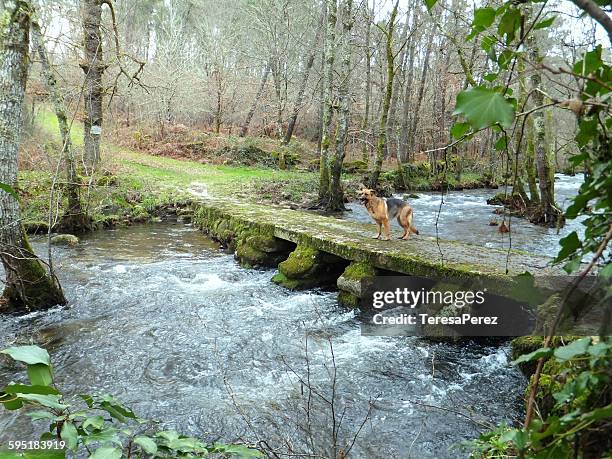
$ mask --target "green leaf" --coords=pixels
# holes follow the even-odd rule
[[[61,410],[68,408],[70,406],[60,403],[60,395],[51,395],[29,394],[20,394],[19,397],[21,399],[37,403],[50,408]]]
[[[496,10],[491,7],[482,7],[484,8],[479,8],[474,11],[474,18],[472,22],[472,27],[484,30],[492,25],[495,19],[496,15]]]
[[[62,426],[60,434],[61,438],[65,441],[68,448],[73,451],[76,451],[77,446],[78,442],[78,433],[77,429],[73,423],[69,422],[64,422]]]
[[[4,394],[0,393],[0,406],[3,406],[7,410],[15,410],[19,409],[23,406],[23,402],[24,401],[12,394]]]
[[[91,427],[95,430],[100,430],[104,425],[105,421],[103,417],[101,416],[91,416],[89,417],[83,421],[82,428],[86,430],[90,430],[87,428]]]
[[[488,73],[482,78],[489,82],[493,82],[497,79],[499,74],[497,73]]]
[[[558,360],[565,361],[575,357],[586,353],[591,341],[591,337],[586,337],[573,342],[565,346],[555,349],[554,355]]]
[[[584,59],[579,61],[574,64],[573,69],[574,72],[583,75],[588,75],[595,72],[599,68],[603,67],[604,63],[601,57],[602,51],[602,46],[598,45],[596,48],[586,53]]]
[[[522,355],[512,362],[513,365],[516,365],[520,363],[528,362],[542,358],[549,357],[552,353],[552,348],[544,347],[527,354]]]
[[[252,448],[249,448],[243,445],[224,445],[216,444],[213,452],[226,453],[224,454],[236,455],[240,457],[250,458],[253,457],[264,457],[262,452]]]
[[[498,123],[505,127],[510,127],[514,119],[514,115],[515,111],[512,105],[499,93],[489,89],[481,87],[477,87],[461,91],[457,96],[456,106],[453,114],[463,114],[474,129],[481,129]]]
[[[61,417],[59,417],[52,413],[48,411],[40,410],[36,410],[38,411],[34,411],[26,413],[26,415],[32,419],[34,421],[45,419],[48,420],[53,420],[64,419]]]
[[[143,436],[138,436],[134,438],[134,443],[140,446],[145,453],[153,455],[157,454],[157,445],[154,440],[149,437]]]
[[[430,10],[434,7],[437,2],[437,0],[424,0],[426,6],[428,10]]]
[[[516,35],[516,31],[520,28],[521,22],[521,14],[519,10],[515,8],[509,8],[504,14],[501,18],[498,27],[498,33],[501,35],[506,36],[506,44],[510,44],[514,39]]]
[[[121,449],[109,446],[104,446],[97,449],[88,459],[121,459],[122,455],[122,451]]]
[[[543,20],[537,23],[534,27],[535,30],[546,28],[551,26],[555,20],[557,16],[553,16],[551,17]]]
[[[34,385],[49,386],[53,382],[51,368],[49,365],[38,363],[39,364],[28,365],[27,370],[28,375],[30,382]]]
[[[604,267],[604,268],[599,271],[599,276],[606,280],[612,278],[612,263],[608,264]]]
[[[58,395],[59,393],[56,389],[51,387],[39,385],[10,384],[1,390],[8,394],[30,394],[53,395]]]
[[[12,347],[5,349],[0,352],[9,355],[14,360],[26,363],[31,365],[36,364],[43,364],[49,366],[51,365],[50,357],[47,351],[37,346],[29,345],[31,346],[26,346]]]
[[[600,419],[608,418],[612,417],[612,403],[604,407],[598,408],[588,413],[584,413],[581,417],[581,421],[596,421]]]
[[[561,261],[567,258],[571,255],[577,250],[583,246],[579,239],[576,231],[572,231],[572,232],[563,238],[559,242],[561,248],[555,260],[557,262]]]
[[[451,130],[451,134],[453,138],[458,139],[462,137],[466,134],[470,127],[469,123],[456,123],[452,126]]]
[[[9,185],[2,182],[0,182],[0,190],[2,190],[14,197],[16,199],[18,199],[18,196],[14,189]]]
[[[563,269],[566,273],[571,274],[576,271],[577,271],[580,266],[581,262],[581,256],[577,256],[572,258],[570,262],[566,263],[563,267]]]
[[[506,136],[503,136],[499,138],[494,145],[495,150],[500,151],[505,150],[507,147],[507,140]]]

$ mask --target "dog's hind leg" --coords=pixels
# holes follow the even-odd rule
[[[402,220],[401,213],[400,213],[397,218],[397,221],[400,226],[404,229],[404,234],[397,239],[402,239],[406,236],[409,231],[409,227],[408,229],[404,224]]]
[[[404,234],[401,238],[405,240],[409,239],[410,233],[415,233],[416,229],[413,231],[412,226],[412,222],[413,212],[411,207],[406,206],[402,211],[400,215],[401,222],[400,223],[404,230]]]

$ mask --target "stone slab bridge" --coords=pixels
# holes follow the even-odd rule
[[[466,278],[485,277],[512,284],[513,276],[527,272],[541,279],[564,275],[560,269],[550,266],[550,258],[515,250],[508,251],[453,241],[439,240],[425,235],[414,235],[407,241],[395,239],[385,241],[373,239],[375,225],[347,221],[306,211],[295,210],[228,199],[206,198],[194,203],[193,221],[195,225],[234,252],[243,266],[278,267],[279,271],[272,279],[276,283],[292,289],[336,285],[340,291],[339,298],[342,303],[356,307],[361,292],[360,280],[365,277],[388,274],[413,275],[427,278],[456,277]]]

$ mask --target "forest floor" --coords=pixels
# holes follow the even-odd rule
[[[227,196],[249,202],[278,205],[289,208],[308,208],[315,203],[318,183],[317,158],[312,146],[297,139],[285,148],[275,139],[228,136],[192,131],[180,126],[168,131],[163,141],[155,141],[146,132],[135,130],[119,130],[107,135],[102,147],[99,170],[94,177],[81,177],[83,184],[82,198],[98,226],[111,226],[151,220],[165,208],[182,206],[196,196]],[[46,232],[48,227],[50,195],[60,149],[59,131],[55,114],[41,106],[25,138],[20,155],[20,170],[18,191],[21,197],[24,223],[29,232]],[[363,174],[349,173],[344,175],[344,186],[349,200],[353,197]],[[73,142],[77,150],[82,148],[82,124],[75,120],[71,130]],[[437,183],[421,178],[413,180],[415,190],[435,189]],[[467,188],[478,186],[482,181],[478,174],[467,173],[462,180]],[[287,161],[290,170],[280,170],[277,166],[279,152]],[[62,190],[61,177],[55,187],[55,200]],[[394,170],[388,173],[391,182]]]

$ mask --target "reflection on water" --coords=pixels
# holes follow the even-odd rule
[[[305,392],[299,378],[306,378],[308,362],[311,380],[327,398],[331,396],[331,341],[337,368],[337,408],[343,415],[340,437],[351,440],[371,401],[374,408],[352,453],[356,457],[380,458],[397,457],[439,458],[459,456],[457,451],[448,452],[449,446],[478,434],[480,423],[512,422],[521,416],[521,396],[525,382],[519,372],[508,365],[507,347],[435,344],[413,338],[361,336],[356,314],[338,306],[334,293],[314,291],[290,292],[271,283],[272,270],[242,270],[230,255],[220,252],[215,245],[190,227],[175,225],[146,225],[95,234],[74,249],[57,248],[55,262],[71,305],[19,318],[5,315],[0,322],[0,348],[15,343],[36,342],[50,349],[60,387],[71,395],[86,391],[113,393],[143,416],[163,420],[165,426],[210,440],[267,439],[278,446],[281,436],[301,451],[305,437]],[[0,441],[34,438],[35,432],[26,417],[0,411]],[[316,445],[330,445],[330,407],[314,400],[310,429]],[[19,367],[0,366],[0,384],[23,377]],[[304,337],[310,335],[307,360]]]
[[[493,214],[493,210],[501,207],[487,205],[486,200],[499,192],[504,192],[501,188],[497,190],[488,190],[482,189],[458,191],[452,191],[445,195],[441,206],[441,192],[418,192],[419,199],[408,199],[415,212],[415,224],[422,235],[436,236],[436,221],[438,234],[441,239],[457,240],[489,247],[506,249],[510,247],[528,252],[555,257],[559,249],[558,240],[576,229],[581,235],[584,229],[579,220],[571,220],[560,230],[536,226],[521,218],[511,218],[512,233],[508,234],[499,233],[496,226],[488,226],[491,219],[501,222],[502,216]],[[583,181],[581,175],[573,177],[557,173],[555,184],[556,203],[563,209],[568,207]],[[349,220],[372,223],[372,220],[361,203],[356,202],[346,205],[352,212],[346,212],[343,217]],[[399,236],[399,226],[395,220],[391,226]],[[372,225],[372,232],[376,227]]]

